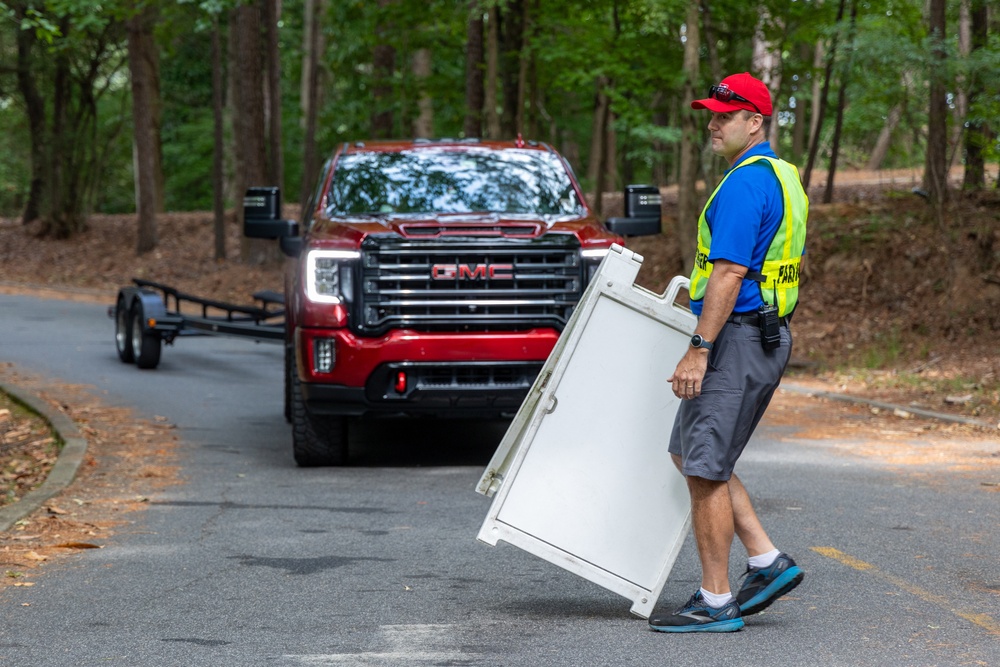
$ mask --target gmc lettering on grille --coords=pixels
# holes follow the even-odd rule
[[[513,264],[434,264],[431,269],[431,275],[433,280],[483,280],[487,279],[498,280],[513,280]]]

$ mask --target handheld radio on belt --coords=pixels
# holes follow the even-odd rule
[[[777,304],[777,281],[775,281],[774,290],[774,304],[769,304],[765,300],[758,309],[758,324],[760,331],[763,350],[772,350],[780,347],[780,321]],[[766,283],[767,279],[761,272],[752,271],[747,273],[746,277],[759,283]]]

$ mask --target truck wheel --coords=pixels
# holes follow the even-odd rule
[[[301,384],[296,373],[291,373],[291,416],[293,436],[293,452],[296,463],[302,467],[331,466],[341,466],[347,464],[348,454],[348,433],[346,417],[319,416],[310,414],[302,397]]]
[[[296,372],[294,347],[285,344],[285,351],[284,360],[285,364],[284,385],[284,414],[286,422],[291,423],[292,419],[292,414],[291,399],[293,383],[292,378]]]
[[[115,342],[119,358],[124,363],[133,363],[135,359],[132,343],[132,334],[130,314],[126,305],[124,296],[119,295],[115,309]]]
[[[131,325],[131,345],[137,366],[141,369],[154,369],[158,365],[161,354],[161,339],[157,334],[144,331],[144,314],[141,302],[137,301],[134,305],[132,312]]]

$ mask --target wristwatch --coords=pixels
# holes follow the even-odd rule
[[[706,349],[710,351],[713,349],[713,343],[704,339],[700,334],[696,334],[692,336],[690,343],[692,347],[698,348],[702,348]]]

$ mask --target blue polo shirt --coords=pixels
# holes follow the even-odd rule
[[[766,161],[758,161],[743,168],[737,167],[750,156],[760,155],[777,158],[767,141],[751,148],[726,172],[729,176],[707,210],[705,216],[711,232],[711,240],[708,261],[727,260],[756,272],[762,268],[769,247],[783,220],[784,204],[782,188],[775,173]],[[754,312],[762,303],[760,283],[744,278],[734,309],[736,313]],[[701,315],[703,301],[691,301],[691,310],[697,315]]]

